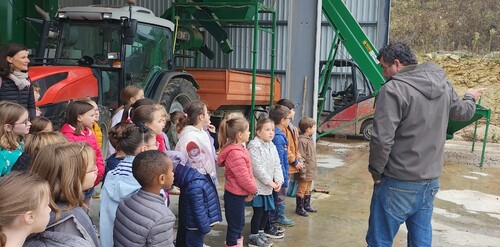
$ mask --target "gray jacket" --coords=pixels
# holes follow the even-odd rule
[[[173,246],[173,228],[176,218],[170,209],[166,206],[164,197],[141,190],[136,193],[124,199],[119,205],[116,214],[113,232],[114,247],[125,246],[129,247],[140,246]]]
[[[372,138],[370,144],[369,169],[372,175],[373,179],[377,180],[384,176],[407,181],[415,181],[437,178],[442,174],[443,154],[448,118],[464,121],[471,119],[475,112],[475,101],[473,95],[467,94],[460,100],[447,78],[444,70],[434,63],[423,63],[423,64],[405,66],[382,87],[377,97]]]
[[[256,137],[248,143],[248,149],[250,154],[253,172],[253,174],[256,180],[258,191],[256,192],[260,195],[268,195],[272,194],[273,189],[269,186],[271,182],[275,182],[282,185],[284,179],[280,161],[276,147],[272,142],[263,142],[260,138]]]

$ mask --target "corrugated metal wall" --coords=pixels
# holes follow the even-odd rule
[[[252,60],[253,28],[233,28],[228,30],[230,39],[234,47],[234,51],[230,54],[223,54],[218,47],[216,42],[211,36],[207,37],[207,46],[213,50],[215,54],[215,58],[211,61],[202,55],[200,66],[210,68],[228,68],[248,71],[252,69]],[[282,92],[287,91],[287,87],[294,87],[286,83],[286,76],[285,72],[287,64],[287,44],[288,30],[287,23],[290,0],[264,0],[265,5],[274,7],[277,13],[276,56],[276,62],[275,66],[276,74],[282,78]],[[378,37],[381,35],[387,35],[384,30],[378,30],[380,17],[380,1],[389,1],[387,0],[344,0],[344,2],[354,16],[358,21],[369,38],[378,49],[385,44],[378,44],[378,40],[385,40]],[[261,72],[264,73],[270,69],[271,63],[270,57],[271,45],[271,35],[263,31],[259,32],[260,40],[258,55],[257,69]],[[321,34],[320,49],[321,59],[326,61],[333,37],[333,31],[324,17],[321,29]],[[170,7],[173,0],[160,1],[158,0],[138,0],[137,5],[151,9],[158,16],[162,14]],[[119,5],[124,4],[125,0],[60,0],[60,6],[71,6],[93,4],[97,3],[115,5]],[[348,71],[339,71],[337,70],[331,80],[345,79],[345,74]],[[342,47],[338,53],[337,58],[348,58],[350,57],[346,50]],[[260,19],[270,21],[271,15],[261,15]],[[325,109],[333,109],[332,102],[328,100]],[[193,66],[195,62],[190,59],[190,61],[185,61],[185,66]],[[333,88],[334,91],[341,89]]]

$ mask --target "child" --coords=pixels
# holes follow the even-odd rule
[[[33,157],[35,157],[38,152],[40,148],[49,145],[59,143],[64,143],[68,142],[67,138],[63,134],[59,132],[51,131],[53,132],[40,132],[33,134],[27,135],[25,144],[24,151],[14,165],[12,170],[24,171],[28,170],[31,161]]]
[[[312,137],[316,132],[316,125],[315,121],[311,118],[307,117],[303,117],[299,123],[299,127],[301,134],[299,137],[299,151],[304,158],[306,167],[305,178],[299,178],[297,193],[296,198],[296,213],[302,216],[307,216],[307,212],[317,212],[317,209],[310,205],[311,199],[311,194],[310,194],[312,183],[315,177],[316,169],[316,153],[315,144]]]
[[[157,149],[156,141],[154,132],[143,124],[135,124],[129,123],[129,127],[127,127],[118,142],[118,149],[124,152],[126,156],[115,169],[109,172],[106,177],[106,180],[102,187],[101,192],[100,217],[100,230],[101,246],[113,246],[113,226],[118,205],[125,197],[140,189],[140,185],[132,174],[132,162],[136,155],[147,150],[153,150]]]
[[[242,246],[243,240],[242,233],[245,222],[245,202],[250,202],[256,195],[258,189],[253,176],[249,153],[242,144],[247,142],[250,134],[249,129],[249,125],[246,119],[242,118],[233,118],[222,123],[224,126],[224,132],[220,134],[225,137],[224,141],[220,143],[222,149],[218,157],[218,165],[225,168],[225,175],[226,181],[225,185],[224,202],[225,214],[228,225],[226,240],[226,246]]]
[[[253,208],[254,213],[251,222],[251,233],[249,237],[249,244],[259,246],[272,245],[268,238],[264,232],[268,219],[269,212],[275,210],[274,198],[272,192],[279,192],[283,181],[283,173],[276,148],[272,142],[274,135],[275,128],[274,123],[271,119],[263,118],[258,121],[256,125],[256,136],[248,145],[248,149],[250,154],[254,176],[258,187],[258,196],[254,198],[250,204]],[[284,233],[277,233],[272,237],[279,238],[284,238]]]
[[[279,155],[283,173],[284,181],[280,191],[276,193],[275,198],[276,213],[277,215],[276,222],[284,226],[290,226],[294,225],[294,222],[285,216],[285,199],[287,190],[288,182],[288,172],[289,168],[288,159],[288,151],[289,143],[287,139],[284,131],[289,125],[292,118],[292,114],[289,108],[280,105],[276,105],[269,111],[269,118],[274,121],[275,125],[275,136],[272,140],[276,147]],[[273,228],[268,227],[268,230]]]
[[[13,166],[23,151],[24,147],[24,143],[21,138],[28,133],[31,125],[29,118],[28,111],[22,106],[16,103],[6,101],[2,101],[0,104],[0,176],[10,173]]]
[[[38,102],[41,96],[41,89],[39,85],[36,83],[31,84],[33,85],[34,101],[35,103]],[[35,107],[36,109],[36,116],[42,116],[42,113],[39,107]]]
[[[112,122],[111,127],[115,126],[117,123],[122,122],[122,117],[126,107],[127,116],[129,115],[128,111],[130,110],[130,106],[140,99],[144,99],[144,90],[134,85],[129,85],[123,89],[120,95],[120,99],[122,103],[120,107],[115,110],[115,113],[112,118]]]
[[[29,134],[32,134],[40,132],[48,132],[53,131],[53,126],[51,121],[44,117],[38,116],[30,120],[31,121],[31,125],[30,129]]]
[[[201,174],[209,174],[215,185],[218,186],[218,181],[216,171],[216,157],[213,146],[206,131],[211,122],[210,121],[210,116],[208,113],[206,105],[200,101],[192,101],[185,106],[184,111],[185,114],[181,116],[177,125],[177,130],[179,138],[178,142],[174,150],[181,152],[188,157],[188,151],[187,147],[190,142],[194,142],[190,146],[196,145],[200,152],[200,159],[202,162],[197,169]],[[193,160],[189,161],[193,163]]]
[[[166,150],[165,146],[165,142],[163,138],[163,130],[165,123],[163,116],[164,113],[161,106],[157,104],[151,105],[143,105],[133,109],[131,121],[134,123],[139,124],[143,124],[154,132],[156,136],[156,141],[158,144],[158,150],[165,152]]]
[[[174,166],[174,185],[179,187],[180,191],[178,213],[178,228],[176,240],[176,246],[188,246],[203,247],[204,236],[210,232],[212,226],[222,221],[221,207],[216,187],[209,175],[200,173],[190,165],[188,160],[183,153],[176,151],[167,151],[167,155],[172,159]]]
[[[300,176],[304,176],[305,167],[303,163],[303,159],[300,154],[298,150],[298,135],[299,137],[298,129],[291,123],[295,115],[294,107],[295,107],[294,103],[290,100],[286,99],[280,99],[276,104],[285,106],[290,109],[291,115],[291,120],[288,126],[282,130],[285,134],[289,144],[288,149],[289,175],[290,180],[289,185],[287,191],[287,196],[291,197],[295,197],[296,192],[297,188],[297,181]]]
[[[32,237],[27,240],[28,246],[99,246],[97,233],[92,223],[90,218],[84,210],[88,207],[84,204],[82,191],[93,187],[97,174],[97,169],[95,159],[95,153],[88,143],[80,142],[71,142],[67,143],[54,144],[42,147],[34,158],[29,173],[36,174],[49,182],[52,199],[56,204],[51,205],[52,209],[50,220],[48,225],[44,233]]]
[[[169,246],[173,247],[173,228],[176,219],[173,213],[165,204],[165,198],[159,193],[163,189],[169,189],[172,185],[174,178],[172,160],[164,153],[157,150],[152,150],[139,153],[133,161],[132,170],[133,175],[142,188],[135,194],[124,199],[119,205],[116,214],[113,233],[114,246]]]
[[[171,113],[170,114],[170,121],[169,125],[166,125],[166,131],[168,138],[170,147],[173,148],[175,148],[178,141],[178,136],[177,129],[176,127],[181,116],[181,115],[185,114],[181,111],[175,111]]]
[[[95,186],[100,183],[104,174],[104,162],[102,156],[101,150],[98,145],[97,140],[91,129],[94,125],[95,121],[95,108],[89,103],[81,101],[72,101],[67,105],[65,123],[61,128],[61,132],[72,142],[86,142],[93,148],[96,154],[96,162],[98,169],[98,175],[94,185]],[[90,198],[94,195],[95,191],[94,186],[84,193],[86,205],[90,205]]]
[[[19,172],[13,172],[0,178],[0,246],[22,246],[26,238],[30,234],[44,231],[49,221],[51,209],[49,206],[51,199],[50,189],[48,183],[35,174],[30,174]]]
[[[110,143],[114,148],[117,151],[111,155],[106,161],[105,171],[104,176],[102,182],[102,184],[104,184],[106,176],[109,172],[110,171],[114,170],[119,163],[123,160],[126,155],[124,152],[119,149],[118,148],[118,144],[119,140],[123,139],[122,135],[127,128],[134,125],[131,123],[123,122],[121,122],[111,128],[108,133]]]
[[[86,102],[92,105],[95,111],[94,118],[94,122],[91,128],[90,128],[93,134],[95,135],[99,148],[102,148],[102,131],[100,127],[98,122],[100,117],[100,114],[98,106],[96,102],[90,98],[85,98],[80,101]]]

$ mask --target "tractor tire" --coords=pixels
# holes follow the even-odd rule
[[[163,90],[162,96],[159,102],[164,106],[168,113],[171,113],[175,111],[183,111],[184,106],[190,102],[195,100],[199,100],[199,96],[196,92],[196,89],[193,85],[189,80],[182,78],[178,77],[174,78],[167,83]]]
[[[373,119],[368,119],[370,120],[366,120],[362,125],[361,129],[361,133],[364,139],[368,141],[372,140],[371,139],[373,127]]]
[[[102,133],[102,146],[101,148],[102,156],[105,160],[110,154],[108,154],[109,150],[109,144],[108,146],[109,139],[108,132],[110,127],[109,126],[111,122],[111,113],[107,107],[103,106],[99,106],[100,119],[99,119],[98,123]]]

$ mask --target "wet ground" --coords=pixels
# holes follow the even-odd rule
[[[330,194],[320,193],[313,193],[313,206],[317,207],[319,212],[306,217],[301,217],[293,213],[295,205],[295,198],[287,198],[286,205],[287,216],[295,221],[295,226],[287,228],[284,239],[273,241],[275,246],[311,246],[315,247],[346,246],[366,246],[364,238],[366,233],[369,214],[369,206],[373,183],[367,170],[368,152],[368,143],[360,140],[330,139],[325,138],[318,142],[318,179],[315,183],[314,188],[328,190]],[[433,220],[433,246],[500,246],[500,144],[488,144],[483,168],[479,167],[482,144],[478,143],[474,153],[470,152],[471,142],[448,141],[446,147],[444,172],[440,180],[440,191],[437,195]],[[205,243],[210,246],[223,246],[227,224],[223,223],[213,227],[211,234],[207,235]],[[394,246],[406,246],[406,229],[402,226],[394,242]],[[246,216],[245,237],[249,233],[252,210],[247,207]],[[178,205],[176,196],[172,196],[171,208],[176,214]],[[221,190],[220,189],[221,202],[223,203]],[[94,206],[99,202],[95,199]],[[222,175],[224,171],[218,171]]]

